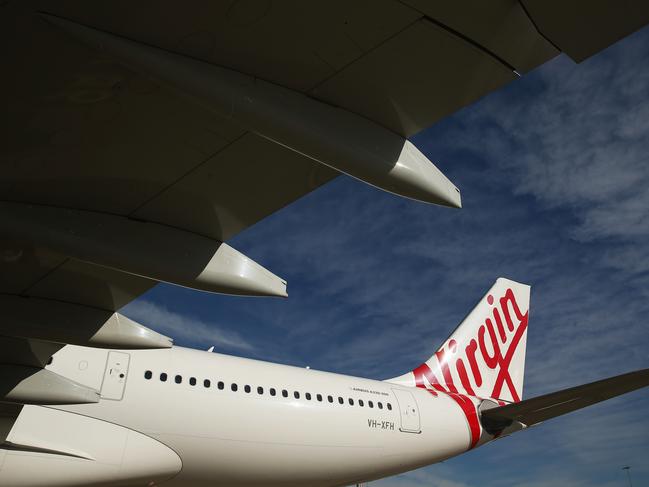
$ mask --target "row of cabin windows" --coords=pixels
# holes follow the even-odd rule
[[[365,401],[362,399],[355,400],[349,397],[347,401],[350,406],[354,406],[356,402],[360,407],[364,407]],[[167,373],[162,372],[159,377],[161,382],[165,382],[169,379]],[[176,375],[173,380],[177,384],[181,384],[184,378],[180,375]],[[145,379],[150,380],[153,376],[152,371],[147,370],[144,375]],[[211,387],[211,382],[208,378],[203,381],[203,385],[206,389]],[[225,390],[225,383],[220,380],[217,384],[217,388],[220,390]],[[230,383],[230,390],[234,392],[238,391],[238,385],[235,383]],[[280,391],[283,398],[289,398],[289,391],[284,389]],[[253,388],[249,385],[244,385],[243,390],[247,393],[251,393]],[[264,395],[264,388],[260,386],[255,389],[258,395]],[[276,396],[278,391],[274,388],[269,388],[268,393],[272,396]],[[189,384],[195,386],[197,383],[196,377],[189,377]],[[304,393],[304,398],[309,401],[313,400],[312,393]],[[335,403],[335,398],[328,394],[326,397],[327,402],[331,403]],[[316,394],[315,397],[318,402],[324,402],[324,397],[320,394]],[[294,391],[292,395],[295,399],[300,399],[301,395],[299,391]],[[344,398],[339,396],[336,401],[341,405],[345,404]],[[374,401],[367,401],[368,408],[374,408]],[[384,407],[382,402],[377,402],[376,405],[380,410]],[[387,410],[392,410],[392,404],[386,403]]]

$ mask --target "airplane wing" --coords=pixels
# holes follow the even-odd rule
[[[492,421],[496,424],[502,424],[506,422],[517,421],[527,426],[531,426],[547,420],[638,389],[649,386],[649,369],[644,369],[583,385],[544,395],[514,403],[482,411],[482,417]]]
[[[559,54],[563,49],[579,61],[649,22],[649,8],[640,2],[589,1],[569,6],[538,0],[427,2],[422,0],[234,1],[87,1],[11,0],[0,2],[0,50],[3,62],[0,90],[4,95],[2,129],[0,133],[0,294],[4,311],[12,317],[1,324],[0,351],[12,356],[11,363],[40,368],[51,350],[66,343],[118,348],[171,346],[169,340],[114,312],[161,281],[206,291],[263,296],[286,296],[286,282],[225,243],[228,239],[343,172],[382,189],[417,200],[457,207],[461,206],[459,190],[406,138]]]

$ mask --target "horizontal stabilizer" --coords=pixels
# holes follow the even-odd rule
[[[499,421],[517,421],[529,426],[588,406],[644,387],[649,386],[649,369],[644,369],[583,385],[540,396],[519,402],[487,410],[482,413],[483,418]]]

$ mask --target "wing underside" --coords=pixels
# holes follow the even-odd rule
[[[575,58],[581,59],[647,22],[649,9],[635,6],[632,20],[620,15],[603,28],[601,22],[616,5],[592,7],[588,23],[573,13],[528,0],[438,2],[374,0],[244,2],[192,0],[181,5],[172,1],[0,1],[0,51],[4,63],[0,89],[4,96],[4,115],[0,137],[0,298],[11,319],[2,324],[4,362],[40,370],[48,352],[68,343],[117,348],[170,346],[169,340],[114,313],[160,281],[208,291],[254,295],[286,296],[286,282],[227,245],[226,240],[344,172],[380,188],[415,199],[460,207],[459,190],[406,138],[559,54],[566,27],[585,30],[595,24],[603,35],[582,36]],[[38,380],[20,394],[33,400]],[[233,93],[214,93],[215,81]],[[23,376],[11,368],[8,383]]]

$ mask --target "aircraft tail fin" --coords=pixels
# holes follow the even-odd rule
[[[522,399],[530,292],[530,286],[500,277],[440,348],[424,363],[411,372],[387,381],[401,384],[426,388],[432,392],[457,393],[486,399],[491,398],[502,401],[517,402]]]

